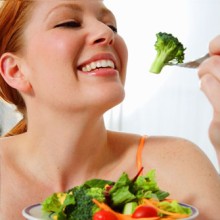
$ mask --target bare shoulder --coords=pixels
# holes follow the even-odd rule
[[[143,153],[143,158],[144,162],[148,164],[152,167],[156,167],[160,170],[169,170],[176,174],[181,174],[181,176],[189,177],[191,174],[192,178],[196,174],[198,178],[206,176],[207,177],[213,176],[214,177],[218,176],[217,172],[213,165],[204,152],[196,145],[190,141],[182,138],[170,137],[150,137],[146,139],[145,147]]]
[[[150,169],[155,169],[159,185],[170,192],[172,197],[177,199],[180,201],[192,204],[199,208],[201,215],[201,219],[217,219],[216,216],[220,216],[220,211],[217,207],[220,201],[220,178],[215,168],[204,152],[197,146],[193,143],[187,140],[181,138],[165,137],[149,137],[146,141],[144,150],[143,151],[143,164]],[[207,207],[213,215],[211,216],[206,214]]]
[[[195,159],[206,160],[207,160],[207,157],[201,149],[196,145],[190,141],[185,139],[176,137],[156,136],[151,136],[153,137],[148,137],[146,140],[145,146],[145,151],[152,153],[152,156],[161,156],[160,159],[165,162],[170,161],[174,162],[178,157],[177,164],[179,161],[182,165],[183,164],[187,161],[188,164],[190,160],[191,161],[195,162]]]

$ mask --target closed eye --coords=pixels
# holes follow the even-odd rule
[[[112,25],[108,25],[108,27],[112,29],[113,32],[117,33],[118,32],[117,27],[116,27]]]
[[[54,28],[60,28],[58,27],[69,28],[76,28],[81,27],[81,24],[79,22],[73,21],[69,21],[65,22],[55,25]]]

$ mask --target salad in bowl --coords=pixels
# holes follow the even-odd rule
[[[87,181],[81,185],[74,187],[66,192],[54,193],[45,199],[40,205],[41,218],[28,218],[31,214],[27,212],[27,208],[23,210],[23,215],[28,219],[33,220],[42,219],[65,220],[133,220],[137,219],[144,220],[171,220],[178,219],[191,220],[196,218],[199,214],[197,209],[190,205],[181,203],[174,199],[169,199],[169,193],[159,188],[156,179],[155,170],[150,170],[146,175],[140,175],[141,174],[143,167],[134,178],[130,179],[127,173],[123,172],[116,182],[102,179],[92,179]]]

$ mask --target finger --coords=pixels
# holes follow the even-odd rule
[[[209,74],[205,74],[201,79],[201,89],[206,95],[208,99],[213,107],[215,114],[216,114],[220,116],[220,83],[213,75]]]
[[[215,54],[220,55],[220,35],[217,36],[210,42],[209,47],[210,54]]]
[[[208,73],[212,74],[216,79],[220,81],[220,56],[213,55],[215,56],[212,56],[203,62],[199,67],[198,72],[199,78],[201,78]]]

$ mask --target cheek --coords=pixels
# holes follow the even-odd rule
[[[39,56],[43,58],[43,62],[44,60],[47,64],[49,61],[52,62],[54,66],[55,65],[61,63],[72,62],[73,58],[72,50],[72,46],[66,42],[62,40],[56,39],[51,39],[50,43],[46,41],[41,43],[37,49]],[[53,66],[47,65],[51,67]]]
[[[122,37],[118,36],[116,39],[115,44],[115,48],[119,57],[120,62],[121,64],[120,69],[121,67],[120,71],[120,74],[123,85],[125,82],[127,68],[128,54],[128,50],[125,42]]]
[[[46,63],[48,67],[52,68],[54,66],[59,64],[63,64],[67,65],[67,62],[72,62],[70,63],[71,65],[73,61],[76,54],[73,53],[77,50],[77,42],[76,42],[66,34],[66,35],[61,34],[54,31],[52,31],[48,33],[47,34],[35,36],[30,40],[29,41],[28,48],[30,56],[31,54],[31,59],[39,59],[39,60],[42,64]],[[52,63],[52,65],[48,64]]]
[[[75,49],[77,45],[74,45],[74,44],[73,40],[67,39],[66,39],[62,36],[56,35],[50,36],[49,34],[45,36],[40,36],[36,38],[29,42],[27,60],[28,58],[28,61],[34,69],[34,71],[40,71],[47,72],[48,74],[62,71],[63,72],[68,69],[72,70],[74,61],[76,58],[76,49]]]
[[[75,77],[74,70],[73,62],[74,64],[74,52],[69,44],[63,42],[67,42],[65,41],[57,39],[51,38],[50,42],[47,40],[41,37],[40,40],[33,40],[30,44],[27,55],[26,59],[30,76],[31,83],[37,95],[42,92],[41,91],[45,92],[46,89],[48,93],[58,91],[62,93],[66,93],[65,92],[60,85],[65,85],[68,89],[71,82],[72,84]]]

